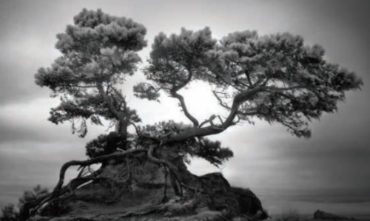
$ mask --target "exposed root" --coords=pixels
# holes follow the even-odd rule
[[[66,163],[61,167],[59,176],[59,180],[53,191],[45,196],[41,198],[36,201],[31,202],[26,205],[23,212],[24,216],[27,217],[34,215],[38,210],[42,208],[46,205],[69,197],[74,195],[74,190],[92,180],[101,179],[97,176],[102,173],[102,168],[96,171],[92,171],[90,168],[90,165],[98,163],[102,163],[106,161],[114,159],[118,159],[130,155],[140,153],[145,153],[149,150],[141,149],[135,149],[133,150],[128,150],[124,152],[117,153],[106,155],[99,157],[83,161],[70,161]],[[72,166],[81,166],[81,171],[76,178],[70,181],[70,183],[63,187],[64,180],[66,171]],[[82,178],[86,166],[89,170],[90,174]],[[119,197],[117,196],[115,199]],[[118,194],[121,195],[122,193]]]
[[[166,166],[167,167],[171,170],[175,170],[175,166],[171,163],[168,161],[164,159],[161,159],[154,157],[153,153],[156,148],[161,147],[162,144],[156,145],[158,144],[154,144],[149,146],[148,155],[148,159],[154,163]]]
[[[149,149],[133,149],[118,153],[111,154],[83,161],[71,161],[64,164],[60,170],[59,180],[52,193],[48,195],[35,204],[30,209],[33,214],[54,205],[54,203],[60,200],[67,200],[75,195],[74,191],[81,186],[91,181],[99,181],[108,183],[109,193],[109,201],[104,194],[103,202],[108,204],[116,202],[121,199],[122,194],[127,190],[132,193],[131,186],[132,175],[141,164],[142,157],[151,162],[163,166],[165,171],[165,186],[163,194],[163,199],[161,205],[149,208],[144,211],[128,212],[120,215],[121,218],[126,217],[147,215],[151,213],[163,212],[168,201],[167,196],[167,180],[169,174],[174,190],[176,186],[187,191],[194,200],[194,206],[198,202],[204,203],[203,197],[206,197],[213,201],[214,193],[218,190],[213,191],[213,186],[207,184],[203,178],[190,174],[184,174],[182,167],[173,160],[171,161],[164,157],[160,154],[156,155],[155,150],[161,148],[162,143],[149,145]],[[101,173],[105,166],[96,171],[90,170],[90,165],[98,163],[103,163],[113,159],[124,160],[126,164],[122,164],[123,168],[117,168],[117,172],[111,178]],[[80,166],[81,170],[76,178],[71,181],[70,183],[63,187],[64,180],[66,171],[72,166]],[[86,172],[91,174],[85,176]]]
[[[65,174],[67,170],[70,166],[87,166],[98,163],[101,163],[108,160],[121,158],[131,154],[143,152],[147,152],[147,150],[141,149],[135,149],[131,150],[128,150],[124,152],[120,153],[117,153],[106,155],[88,160],[82,161],[70,161],[64,164],[61,169],[60,171],[59,180],[56,186],[53,191],[52,196],[54,198],[59,196],[60,189],[62,188],[64,182]]]
[[[148,155],[148,159],[154,163],[160,164],[168,168],[177,182],[181,185],[180,186],[192,191],[192,192],[210,195],[212,193],[210,193],[206,191],[202,188],[197,188],[191,187],[187,185],[179,179],[180,175],[178,169],[170,162],[168,160],[156,158],[153,154],[155,149],[161,147],[162,145],[162,143],[158,144],[160,145],[154,144],[149,146]]]

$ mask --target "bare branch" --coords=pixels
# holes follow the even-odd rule
[[[238,109],[241,104],[251,98],[259,92],[263,91],[263,87],[255,87],[255,88],[243,91],[235,96],[233,102],[230,113],[226,119],[221,125],[217,126],[211,126],[199,128],[200,127],[195,127],[190,129],[166,138],[162,139],[162,143],[176,142],[196,137],[199,137],[211,135],[220,133],[225,130],[229,127],[233,125],[234,118],[236,117],[238,113]]]
[[[263,88],[266,89],[269,91],[288,91],[290,90],[303,89],[308,87],[301,86],[285,87],[283,88],[271,86],[267,86]]]
[[[189,68],[189,74],[187,79],[181,84],[177,86],[174,86],[170,91],[170,93],[173,97],[178,99],[186,117],[193,123],[194,127],[197,127],[199,124],[198,120],[193,116],[190,114],[186,106],[185,101],[182,95],[178,94],[177,91],[184,87],[184,86],[190,82],[192,77],[192,73]]]
[[[252,111],[248,112],[238,111],[237,114],[239,115],[246,116],[250,116],[255,115],[260,113],[257,111]]]
[[[232,122],[232,125],[235,125],[239,123],[241,119],[239,116],[240,115],[236,115],[237,120]]]
[[[190,114],[186,106],[183,96],[179,94],[175,91],[171,91],[171,95],[176,98],[180,101],[180,104],[184,113],[189,120],[193,123],[194,127],[197,127],[199,124],[198,120]]]
[[[210,123],[213,127],[214,125],[213,121],[216,117],[216,115],[212,115],[211,117],[210,115],[210,118],[206,120],[199,125],[199,129],[200,128],[207,123]]]
[[[230,107],[223,101],[222,100],[220,96],[217,94],[220,92],[212,91],[214,95],[219,102],[220,105],[226,109],[229,110],[232,108]]]
[[[250,86],[251,87],[255,86],[253,85],[250,77],[249,71],[245,70],[244,72],[246,76]]]
[[[219,116],[221,115],[217,115],[217,116],[221,123],[222,125],[224,123],[221,117]]]

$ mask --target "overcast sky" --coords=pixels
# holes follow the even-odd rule
[[[73,23],[73,17],[83,9],[100,9],[112,15],[129,17],[146,26],[149,46],[140,53],[143,61],[147,60],[153,38],[160,32],[171,33],[179,33],[181,27],[197,30],[209,25],[215,38],[220,38],[233,31],[256,30],[260,34],[270,34],[278,32],[289,32],[303,36],[307,45],[320,44],[326,49],[326,59],[356,72],[364,81],[363,90],[348,93],[346,101],[340,104],[338,113],[323,116],[321,120],[312,123],[313,138],[306,140],[293,137],[281,126],[259,122],[254,126],[246,124],[228,129],[225,133],[211,137],[221,141],[233,150],[235,156],[219,170],[201,161],[194,161],[190,167],[193,172],[200,174],[212,171],[222,171],[231,184],[250,188],[261,194],[282,192],[309,194],[317,196],[323,193],[339,193],[344,196],[356,193],[370,201],[370,134],[368,129],[370,124],[369,79],[370,61],[370,25],[370,1],[231,1],[139,1],[34,1],[0,0],[0,201],[8,200],[1,191],[11,187],[33,186],[39,183],[52,187],[57,181],[58,171],[63,162],[73,159],[84,159],[85,143],[102,133],[106,133],[105,128],[90,127],[88,135],[84,140],[71,134],[70,125],[55,125],[47,121],[50,109],[58,104],[58,99],[50,98],[48,89],[35,86],[34,75],[39,67],[48,67],[60,53],[54,48],[57,33],[64,32],[66,25]],[[137,100],[132,95],[132,85],[143,78],[140,71],[133,77],[128,79],[123,88],[129,99],[130,105],[136,109],[145,124],[171,119],[187,122],[173,99],[163,99],[161,104]],[[201,120],[215,113],[220,113],[216,101],[206,86],[201,84],[194,84],[187,90],[182,91],[188,103],[190,111]]]

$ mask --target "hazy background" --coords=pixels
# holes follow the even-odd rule
[[[57,33],[64,32],[66,25],[73,23],[73,17],[83,9],[100,9],[112,15],[129,17],[147,27],[148,47],[140,53],[145,64],[153,38],[161,31],[168,34],[179,33],[181,27],[194,30],[209,26],[217,39],[235,31],[257,30],[260,35],[280,32],[289,32],[303,36],[307,45],[320,44],[326,49],[326,59],[354,71],[363,78],[365,85],[362,90],[348,93],[346,103],[339,103],[339,113],[323,116],[320,122],[312,122],[313,136],[310,140],[294,138],[281,126],[259,122],[254,126],[246,124],[228,129],[225,133],[211,137],[219,140],[234,151],[235,157],[219,169],[199,160],[193,161],[190,168],[194,173],[201,174],[220,170],[232,185],[252,188],[263,201],[263,205],[272,213],[292,209],[311,214],[317,209],[335,213],[365,215],[370,207],[370,134],[368,128],[370,124],[369,80],[370,36],[370,1],[225,1],[77,1],[32,1],[0,0],[0,204],[17,201],[24,190],[40,184],[51,188],[56,183],[60,166],[66,161],[73,159],[85,159],[85,143],[101,133],[106,133],[105,128],[89,127],[89,132],[85,140],[72,135],[69,124],[55,126],[47,120],[50,108],[56,106],[60,100],[50,98],[48,89],[34,85],[34,75],[39,67],[48,67],[60,53],[54,48]],[[132,96],[132,85],[144,78],[140,71],[134,77],[128,78],[123,87],[131,106],[137,109],[145,124],[171,119],[187,122],[174,99],[162,97],[161,104],[138,100]],[[203,120],[215,113],[222,113],[206,85],[194,84],[187,90],[181,91],[185,96],[190,110],[198,119]]]

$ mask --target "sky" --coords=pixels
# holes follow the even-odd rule
[[[255,126],[246,124],[230,128],[225,132],[210,138],[219,140],[234,151],[234,157],[218,169],[200,160],[194,160],[188,168],[197,175],[215,171],[222,172],[232,185],[251,188],[270,205],[269,196],[293,197],[297,200],[314,202],[333,201],[339,203],[370,202],[370,136],[368,128],[370,124],[369,79],[370,61],[370,26],[369,1],[330,0],[296,1],[210,1],[152,1],[148,0],[122,1],[39,1],[0,0],[0,203],[5,203],[19,197],[24,189],[40,184],[50,187],[56,184],[59,168],[64,162],[74,159],[86,159],[84,144],[102,133],[107,133],[107,128],[90,126],[88,135],[83,139],[71,134],[70,124],[55,125],[47,120],[51,108],[58,105],[59,99],[51,98],[49,89],[38,87],[34,82],[34,75],[39,67],[48,67],[60,54],[55,48],[56,34],[64,32],[66,25],[73,23],[73,17],[83,9],[101,9],[110,15],[129,17],[147,27],[148,46],[139,53],[143,61],[140,68],[145,66],[153,39],[159,33],[179,33],[182,27],[195,30],[210,26],[214,37],[219,39],[233,31],[255,30],[261,35],[285,32],[301,35],[307,45],[320,44],[325,48],[327,60],[356,72],[365,82],[362,90],[347,93],[346,101],[338,105],[338,112],[334,114],[324,114],[320,121],[311,122],[312,138],[307,140],[293,137],[281,125],[258,122]],[[136,108],[145,125],[171,119],[189,123],[180,111],[176,100],[162,97],[161,103],[138,100],[132,94],[132,85],[144,79],[141,69],[123,84],[122,88],[129,101],[129,105]],[[216,113],[223,113],[206,85],[198,83],[181,92],[185,97],[189,110],[199,119],[205,119]],[[271,209],[281,209],[271,205]]]

